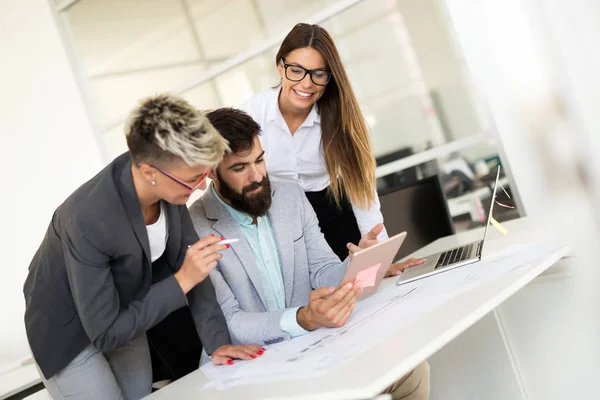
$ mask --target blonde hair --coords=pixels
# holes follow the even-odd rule
[[[329,190],[338,206],[344,194],[352,203],[368,209],[375,200],[376,181],[375,172],[376,164],[372,152],[369,132],[337,50],[332,38],[325,29],[319,26],[300,23],[291,30],[284,40],[276,56],[276,61],[278,65],[285,56],[295,49],[309,47],[319,51],[332,75],[325,91],[317,103],[321,117],[322,145],[327,169],[331,184]]]
[[[139,104],[130,114],[125,126],[125,131],[128,147],[132,158],[137,164],[142,161],[157,164],[170,163],[174,158],[178,158],[190,166],[196,166],[200,165],[213,167],[220,163],[225,152],[229,150],[228,143],[212,125],[203,112],[193,107],[183,98],[167,94],[161,94],[141,100]]]

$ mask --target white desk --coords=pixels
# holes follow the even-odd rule
[[[41,382],[39,374],[35,365],[33,364],[27,364],[29,365],[22,366],[12,371],[6,373],[0,376],[0,399],[5,399],[13,395],[32,387]]]
[[[437,351],[559,260],[564,254],[559,252],[544,260],[527,272],[516,271],[454,298],[416,321],[411,325],[386,340],[375,345],[369,350],[333,369],[325,376],[309,380],[297,380],[236,386],[224,391],[213,389],[200,392],[199,387],[209,381],[200,369],[148,397],[153,400],[168,399],[195,399],[199,398],[222,399],[272,399],[277,398],[346,399],[371,398]],[[530,239],[526,220],[509,221],[505,225],[512,233],[502,238],[497,231],[492,231],[486,246],[486,252],[493,252],[520,241],[525,237]],[[481,230],[476,230],[441,239],[418,251],[415,255],[426,255],[453,245],[463,244],[482,236]],[[383,285],[395,285],[395,278],[384,280]]]

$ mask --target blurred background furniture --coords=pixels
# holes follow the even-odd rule
[[[389,236],[405,231],[409,232],[398,254],[396,260],[413,252],[442,237],[454,234],[453,223],[447,205],[446,199],[437,175],[419,180],[379,193],[382,213]]]

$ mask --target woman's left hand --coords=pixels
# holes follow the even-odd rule
[[[349,256],[353,257],[354,253],[372,246],[379,243],[377,237],[382,231],[384,227],[383,223],[379,223],[372,228],[367,234],[362,237],[358,245],[351,243],[347,243],[347,247],[349,251]]]
[[[384,227],[383,223],[378,223],[365,235],[361,239],[359,242],[358,247],[362,249],[365,249],[379,243],[378,242],[378,238],[379,234],[383,231]]]
[[[264,353],[265,349],[258,345],[225,345],[220,347],[212,353],[212,360],[215,365],[233,365],[233,359],[237,359],[248,360],[256,358],[260,356]]]
[[[385,276],[386,277],[396,276],[406,269],[410,267],[420,265],[426,262],[428,260],[422,258],[418,259],[414,258],[411,258],[401,263],[391,264]]]

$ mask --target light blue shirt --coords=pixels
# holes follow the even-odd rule
[[[267,311],[273,311],[285,308],[285,295],[279,255],[274,233],[269,220],[268,216],[258,217],[255,225],[250,216],[233,208],[224,202],[214,190],[214,186],[210,185],[214,195],[230,214],[235,221],[246,240],[253,254],[255,262],[258,268],[262,284]],[[299,307],[288,309],[283,315],[280,322],[281,330],[287,332],[292,338],[308,333],[297,322],[296,314]]]

